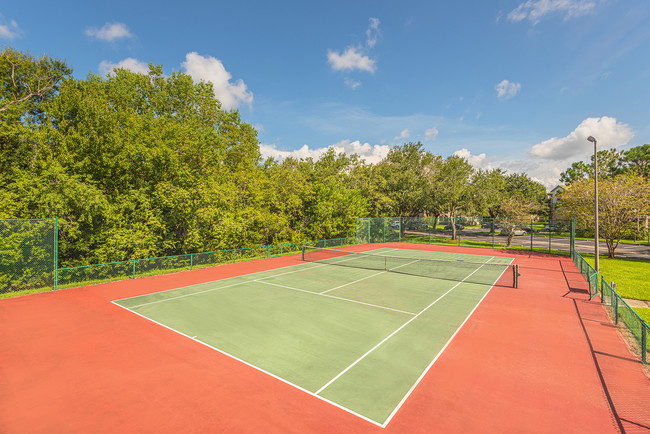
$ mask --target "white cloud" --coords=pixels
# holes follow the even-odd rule
[[[558,14],[562,16],[565,21],[571,18],[579,17],[593,12],[597,2],[591,0],[528,0],[521,4],[507,15],[508,20],[515,22],[519,22],[527,19],[534,25],[540,22],[543,17],[550,14]]]
[[[332,69],[336,71],[343,70],[359,70],[374,73],[376,69],[376,61],[372,59],[368,56],[362,53],[360,47],[349,47],[341,54],[335,51],[329,50],[327,55],[329,64],[331,65]]]
[[[401,131],[399,135],[393,138],[393,140],[405,139],[406,138],[410,137],[410,133],[409,129],[405,129]]]
[[[361,82],[357,80],[347,77],[344,79],[344,83],[349,87],[353,89],[355,89],[361,85]]]
[[[482,153],[477,155],[472,155],[470,151],[465,148],[463,148],[454,152],[453,155],[464,158],[473,166],[476,168],[491,169],[492,167],[492,159],[487,158],[486,154]]]
[[[126,25],[118,22],[112,23],[106,23],[103,27],[99,29],[92,27],[86,29],[85,33],[87,36],[110,42],[118,39],[125,38],[129,38],[133,37],[133,36]]]
[[[503,99],[508,99],[513,97],[520,91],[521,87],[521,83],[514,83],[507,80],[503,80],[495,86],[497,93],[498,98]]]
[[[99,66],[99,70],[101,75],[112,74],[114,68],[122,68],[130,71],[135,73],[148,74],[149,72],[149,67],[147,63],[138,60],[133,58],[127,58],[122,60],[117,63],[113,63],[108,61],[101,61]]]
[[[509,159],[498,156],[488,157],[485,153],[473,155],[468,149],[464,148],[454,153],[467,159],[475,168],[488,169],[500,168],[509,173],[526,173],[534,180],[541,183],[549,190],[553,188],[560,183],[560,175],[576,161],[589,161],[593,151],[593,145],[585,139],[592,134],[598,141],[598,149],[602,150],[626,145],[634,136],[633,132],[627,125],[617,122],[615,118],[607,117],[585,119],[575,130],[565,137],[561,138],[553,138],[532,146],[529,151],[529,157],[521,159]]]
[[[369,18],[370,23],[366,33],[366,37],[365,48],[362,44],[347,47],[345,51],[341,53],[337,51],[329,49],[327,53],[328,62],[334,71],[352,71],[356,70],[374,73],[377,68],[375,60],[368,55],[368,51],[375,46],[381,34],[379,27],[380,21],[376,18]]]
[[[376,18],[369,18],[370,23],[369,27],[366,31],[366,45],[371,48],[375,46],[378,39],[381,35],[379,28],[380,20]]]
[[[564,137],[559,138],[555,137],[544,141],[535,145],[529,150],[529,155],[551,160],[558,160],[582,155],[589,152],[594,147],[591,143],[587,141],[587,137],[592,136],[596,138],[598,142],[598,148],[602,150],[627,144],[634,136],[632,129],[626,124],[620,123],[615,118],[605,116],[598,118],[588,118],[581,122],[576,129]]]
[[[433,128],[425,130],[425,141],[431,141],[435,140],[439,132],[437,128],[435,127],[433,127]]]
[[[10,20],[6,23],[4,19],[0,14],[0,38],[7,39],[14,39],[18,37],[22,34],[22,31],[15,20]]]
[[[233,83],[229,80],[233,77],[225,68],[220,60],[210,56],[202,56],[195,52],[191,52],[186,55],[186,59],[181,65],[189,75],[196,81],[202,80],[212,82],[215,96],[221,103],[223,108],[227,110],[238,107],[242,103],[251,105],[253,101],[253,96],[242,79],[238,79]]]
[[[343,140],[333,145],[326,147],[310,149],[308,145],[304,145],[299,149],[292,151],[286,151],[278,150],[274,144],[260,144],[260,152],[264,158],[272,157],[281,160],[289,157],[298,158],[310,158],[317,159],[330,148],[333,148],[337,153],[356,154],[360,156],[365,162],[375,164],[384,159],[390,150],[390,146],[386,145],[372,145],[358,141]]]

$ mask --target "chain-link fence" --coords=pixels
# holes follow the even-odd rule
[[[340,247],[357,243],[354,237],[296,243],[249,247],[217,251],[132,260],[59,269],[59,288],[65,288],[153,275],[194,269],[224,264],[296,254],[300,253],[303,246],[328,247]]]
[[[397,241],[404,242],[457,245],[498,248],[508,247],[516,249],[545,252],[572,252],[574,245],[575,233],[572,229],[571,221],[565,220],[527,219],[497,219],[466,217],[450,219],[445,217],[384,217],[380,218],[358,218],[356,235],[358,244]]]
[[[0,221],[0,294],[3,296],[79,286],[206,267],[230,263],[295,254],[299,254],[304,246],[325,247],[340,247],[356,244],[356,238],[352,237],[303,242],[241,248],[227,250],[131,260],[74,267],[58,268],[58,219],[6,219]]]
[[[56,285],[57,239],[57,219],[1,219],[0,224],[0,293],[7,293],[21,291],[55,289]]]

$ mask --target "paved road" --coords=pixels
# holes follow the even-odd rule
[[[626,244],[620,243],[616,249],[616,257],[621,258],[628,258],[641,259],[650,261],[650,246],[637,244]],[[570,241],[568,238],[560,238],[544,236],[539,234],[532,237],[533,248],[546,249],[561,250],[569,251]],[[465,229],[459,233],[460,238],[464,240],[478,241],[483,242],[492,243],[492,235],[480,235],[480,233],[485,234],[486,230],[474,229]],[[594,254],[594,242],[586,240],[576,240],[576,250],[581,253]],[[513,245],[530,247],[531,243],[531,235],[525,235],[523,236],[513,236],[511,244]],[[506,237],[497,233],[494,237],[494,242],[500,244],[506,244]],[[599,244],[600,255],[607,255],[607,247],[606,243],[601,241]],[[436,236],[451,237],[451,232],[445,232],[443,233],[437,233]],[[427,235],[426,233],[406,231],[410,233],[423,235]]]

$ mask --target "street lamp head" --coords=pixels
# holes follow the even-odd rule
[[[589,136],[587,139],[589,142],[596,143],[596,139],[592,136]]]

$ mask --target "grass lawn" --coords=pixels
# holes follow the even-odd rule
[[[634,308],[635,311],[646,323],[650,324],[650,308]]]
[[[600,257],[600,274],[603,275],[608,282],[615,282],[617,286],[616,290],[621,297],[643,300],[650,300],[650,262],[641,260],[631,259],[612,259]],[[589,264],[594,266],[594,255],[582,255]]]

